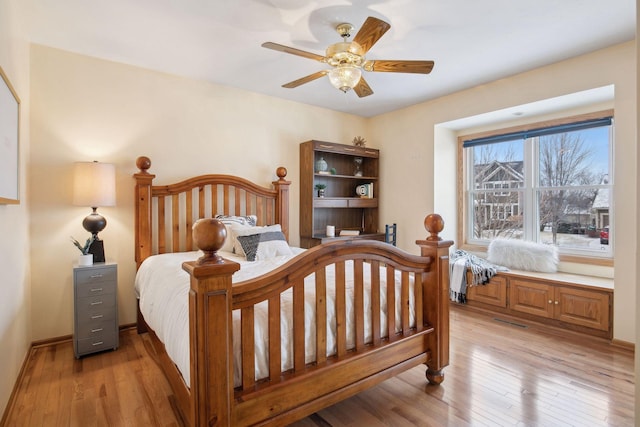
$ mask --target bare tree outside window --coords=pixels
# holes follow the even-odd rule
[[[540,192],[539,199],[540,211],[539,215],[542,232],[545,224],[551,224],[552,230],[552,242],[556,245],[558,231],[566,223],[573,224],[568,231],[576,234],[584,234],[589,224],[589,210],[597,194],[597,189],[589,188],[578,190],[570,190],[566,187],[578,187],[599,184],[599,180],[593,170],[593,157],[594,153],[584,141],[580,132],[567,132],[540,137],[539,141],[540,177],[539,187],[558,188],[558,190]],[[565,221],[570,216],[574,221]]]

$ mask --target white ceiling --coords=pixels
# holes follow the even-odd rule
[[[225,85],[367,117],[394,110],[632,39],[635,35],[635,0],[328,0],[324,1],[270,0],[30,0],[29,31],[32,42],[87,55]],[[391,23],[391,28],[369,51],[367,59],[424,59],[436,61],[432,74],[364,73],[375,94],[361,99],[352,92],[344,94],[331,86],[327,76],[294,89],[285,89],[280,85],[328,67],[316,61],[263,48],[261,43],[270,41],[323,55],[326,46],[341,40],[334,28],[340,22],[351,22],[358,29],[367,16],[374,16]]]

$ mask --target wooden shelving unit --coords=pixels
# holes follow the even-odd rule
[[[379,233],[378,226],[379,176],[379,150],[363,147],[312,140],[301,143],[300,148],[300,247],[308,248],[325,242],[329,239],[367,239],[384,240],[384,233]],[[368,184],[373,188],[373,197],[360,197],[356,191],[358,186]],[[315,188],[316,183],[326,185],[324,197],[319,197]],[[327,237],[325,233],[327,225],[334,225],[336,238]],[[341,230],[357,230],[360,235],[339,237]],[[327,163],[327,169],[323,172],[318,170],[319,162],[321,158]],[[360,168],[356,166],[356,157],[362,160]],[[360,171],[362,175],[356,175],[356,170]]]

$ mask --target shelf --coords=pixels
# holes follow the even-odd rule
[[[313,176],[320,178],[320,177],[325,178],[331,178],[350,179],[363,180],[370,181],[374,181],[378,180],[378,177],[368,176],[358,176],[350,175],[328,174],[324,174],[315,172]]]
[[[313,203],[314,208],[374,208],[378,206],[378,199],[376,198],[341,197],[325,197],[323,198],[314,198]]]

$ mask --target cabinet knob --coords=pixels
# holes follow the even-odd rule
[[[551,304],[554,302],[552,300],[548,300],[548,303]]]
[[[555,305],[558,305],[559,303],[559,301],[555,301]]]

